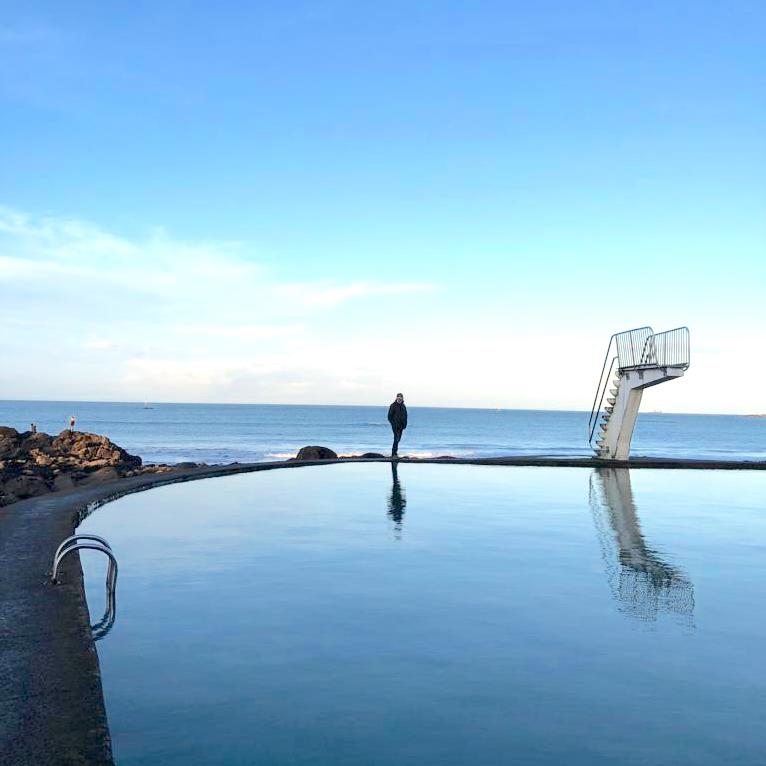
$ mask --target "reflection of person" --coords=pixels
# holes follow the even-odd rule
[[[71,415],[69,421],[69,431],[73,433],[76,423],[76,419],[74,415]]]
[[[395,401],[390,406],[388,412],[388,420],[393,430],[394,438],[392,449],[392,457],[398,456],[398,446],[403,432],[407,426],[407,409],[405,405],[402,393],[397,393]]]
[[[394,523],[397,532],[401,532],[402,523],[405,509],[407,503],[405,494],[398,477],[398,468],[396,464],[392,462],[391,466],[392,470],[392,486],[390,495],[388,501],[388,514]]]

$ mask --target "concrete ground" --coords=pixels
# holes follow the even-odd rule
[[[57,544],[72,534],[80,518],[94,507],[124,495],[166,484],[255,471],[356,461],[352,459],[339,460],[246,464],[204,467],[133,477],[108,484],[90,486],[22,501],[0,509],[0,760],[1,766],[96,765],[113,763],[97,653],[90,631],[91,620],[85,599],[82,573],[78,553],[66,557],[58,586],[49,584],[47,576]],[[588,467],[615,466],[632,468],[766,470],[766,462],[634,459],[625,464],[586,458],[564,458],[545,456],[470,460],[447,458],[420,460],[402,458],[399,462],[534,466]],[[358,462],[385,462],[381,459]]]

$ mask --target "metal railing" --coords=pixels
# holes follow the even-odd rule
[[[637,367],[646,366],[671,367],[681,368],[685,370],[690,366],[690,343],[688,327],[683,326],[652,335],[647,339],[640,363]]]
[[[650,338],[655,334],[651,327],[646,326],[618,333],[612,336],[617,348],[618,365],[620,370],[641,364],[645,352]]]
[[[116,614],[116,582],[118,570],[117,561],[109,543],[102,537],[90,534],[78,534],[65,539],[58,547],[54,555],[50,577],[52,584],[59,584],[58,576],[59,568],[64,558],[73,551],[85,549],[97,550],[105,554],[109,560],[109,565],[106,580],[106,607],[105,612],[101,620],[91,627],[93,639],[97,641],[105,636],[113,626]]]
[[[588,425],[588,443],[591,444],[596,429],[598,425],[598,418],[602,407],[603,401],[617,361],[617,356],[613,356],[607,374],[605,375],[607,359],[605,360],[592,408]],[[610,341],[610,349],[611,347],[611,339]]]

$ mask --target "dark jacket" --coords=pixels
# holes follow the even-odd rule
[[[388,416],[388,420],[393,429],[405,429],[407,426],[407,409],[404,403],[400,403],[395,401],[389,406]]]

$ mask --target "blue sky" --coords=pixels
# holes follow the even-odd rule
[[[4,3],[0,45],[0,320],[4,329],[0,397],[338,403],[379,403],[401,388],[415,404],[585,409],[589,404],[606,342],[611,332],[639,325],[691,327],[693,364],[686,379],[646,392],[656,409],[709,412],[764,412],[764,394],[739,382],[766,373],[762,356],[766,278],[766,11],[762,3],[282,2],[242,3]]]

